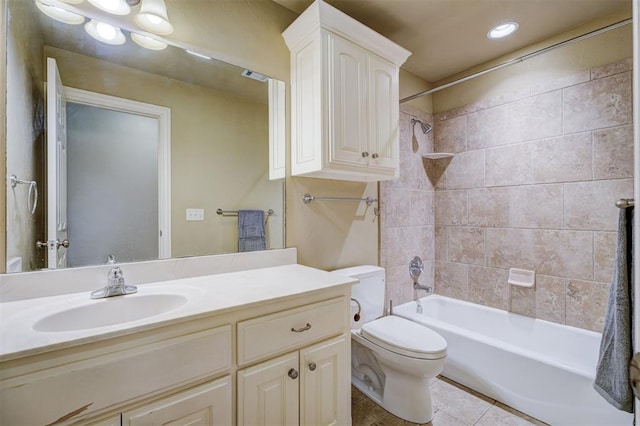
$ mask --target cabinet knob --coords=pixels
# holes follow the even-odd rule
[[[379,154],[377,153],[373,153],[372,156],[372,158],[376,159],[379,158]]]
[[[288,371],[288,375],[291,379],[296,380],[299,374],[294,368],[292,368]]]
[[[362,152],[362,157],[365,158],[369,156],[369,153],[365,151],[366,152]]]
[[[316,367],[317,367],[315,363],[312,362],[308,364],[308,366],[311,371],[315,371]]]

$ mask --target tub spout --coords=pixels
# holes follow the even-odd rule
[[[418,282],[414,282],[413,286],[414,288],[414,290],[425,290],[428,295],[432,294],[433,291],[433,287],[419,284]]]

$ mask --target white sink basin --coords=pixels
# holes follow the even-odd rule
[[[81,330],[115,325],[147,318],[169,312],[187,303],[189,299],[185,296],[180,294],[161,294],[136,294],[93,300],[86,304],[58,311],[42,318],[33,325],[33,330],[48,332],[59,332]]]

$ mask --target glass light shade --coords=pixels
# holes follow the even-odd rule
[[[112,14],[119,15],[126,15],[130,13],[131,9],[128,3],[124,0],[88,0],[89,3],[102,10]]]
[[[142,47],[152,50],[162,50],[167,47],[167,43],[154,39],[150,37],[141,35],[136,33],[131,33],[131,38],[134,42]]]
[[[86,23],[84,27],[88,34],[95,39],[101,42],[112,45],[120,45],[125,43],[126,39],[120,28],[101,22],[91,20]]]
[[[67,11],[63,9],[52,4],[47,4],[37,0],[34,1],[38,9],[43,13],[53,19],[66,24],[78,25],[84,23],[85,19],[82,15]]]
[[[516,22],[507,22],[495,26],[487,33],[487,37],[491,39],[503,38],[513,33],[519,28],[519,24]]]
[[[135,20],[138,26],[145,30],[156,34],[163,35],[171,34],[173,31],[173,27],[168,18],[165,0],[142,0],[140,11],[136,16]]]

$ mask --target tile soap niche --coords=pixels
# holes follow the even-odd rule
[[[437,183],[444,173],[447,167],[454,157],[454,153],[446,153],[430,153],[422,155],[423,160],[423,164],[427,175],[432,185],[435,187]]]
[[[514,268],[509,268],[508,282],[509,284],[524,287],[533,287],[535,283],[535,271],[531,270],[527,270]]]

